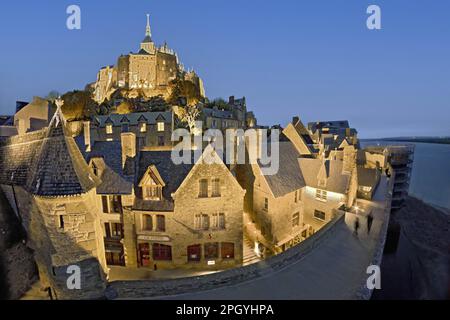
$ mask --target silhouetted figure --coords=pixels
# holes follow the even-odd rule
[[[355,222],[354,223],[354,235],[356,236],[358,235],[359,223],[359,218],[356,218]]]
[[[154,271],[157,271],[158,269],[156,262],[154,265]]]
[[[368,233],[369,235],[370,231],[373,221],[373,218],[372,213],[370,213],[367,218],[367,227]]]
[[[50,299],[50,300],[54,300],[53,299],[52,291],[50,287],[47,287],[46,290],[48,295]]]

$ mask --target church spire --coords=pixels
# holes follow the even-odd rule
[[[151,37],[151,33],[150,22],[149,17],[151,16],[148,14],[146,14],[147,18],[146,32],[145,36],[146,34],[146,37]]]

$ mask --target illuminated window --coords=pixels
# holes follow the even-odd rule
[[[106,133],[108,134],[112,134],[113,132],[113,128],[112,124],[107,124],[106,127]]]
[[[157,125],[157,131],[159,132],[163,132],[165,130],[165,126],[164,122],[158,122]]]
[[[327,200],[327,191],[319,189],[316,189],[316,199],[322,201],[326,202]]]
[[[140,126],[140,132],[144,132],[143,133],[147,131],[147,123],[141,123]]]

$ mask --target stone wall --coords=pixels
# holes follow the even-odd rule
[[[179,294],[196,292],[215,289],[227,286],[231,286],[263,277],[272,274],[301,259],[324,241],[333,237],[335,228],[339,223],[343,223],[343,215],[337,217],[315,234],[291,249],[279,255],[270,258],[261,262],[243,267],[231,269],[223,272],[192,278],[187,278],[167,280],[135,281],[117,281],[110,283],[108,291],[113,298],[160,298]]]

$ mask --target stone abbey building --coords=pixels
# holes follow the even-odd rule
[[[111,95],[117,88],[132,89],[141,89],[148,97],[160,95],[166,97],[170,94],[169,85],[172,80],[178,79],[189,80],[198,88],[201,96],[205,96],[202,80],[197,75],[194,71],[186,72],[177,55],[173,50],[168,47],[167,43],[159,47],[153,42],[152,37],[149,19],[149,15],[147,15],[147,23],[145,37],[141,43],[140,48],[138,52],[120,56],[117,61],[116,65],[103,67],[98,73],[96,82],[91,85],[94,91],[94,98],[96,102],[101,103]]]

